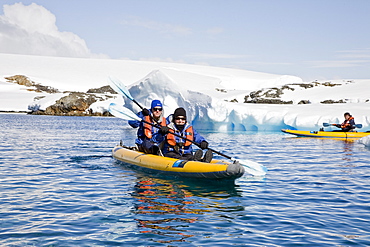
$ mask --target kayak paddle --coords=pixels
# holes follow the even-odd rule
[[[209,148],[207,149],[211,150],[211,151],[231,160],[235,163],[237,162],[241,164],[246,168],[245,170],[249,173],[255,176],[264,176],[267,172],[267,168],[264,166],[256,162],[248,160],[241,160],[239,161],[227,155],[223,154],[216,150]],[[152,123],[146,121],[137,116],[137,115],[130,110],[122,106],[120,106],[112,102],[109,106],[109,112],[113,115],[119,118],[126,120],[133,120],[142,121],[157,128],[161,128],[161,126],[156,125]],[[199,147],[200,144],[197,143],[182,136],[172,132],[170,133],[174,135],[184,139],[184,140],[192,142],[194,144]]]
[[[323,125],[324,127],[335,126],[336,124],[323,123]],[[361,128],[364,126],[361,124],[355,124],[355,127],[357,128]]]
[[[119,80],[117,78],[109,77],[109,83],[113,90],[117,92],[119,94],[124,95],[129,99],[132,101],[137,105],[143,110],[144,109],[132,96],[125,85]]]
[[[138,106],[139,106],[142,111],[144,109],[132,96],[125,85],[118,79],[117,78],[109,77],[109,83],[112,88],[119,94],[122,94],[120,95],[125,96],[132,101]],[[154,118],[153,117],[151,113],[150,115],[151,119],[155,121],[159,126],[161,124]]]

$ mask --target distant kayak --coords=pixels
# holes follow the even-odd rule
[[[282,132],[298,136],[299,137],[305,137],[326,138],[335,138],[348,139],[361,138],[370,135],[370,132],[355,132],[357,131],[350,132],[330,131],[307,131],[297,130],[281,129]]]
[[[146,154],[138,151],[131,147],[117,146],[112,149],[113,156],[115,159],[129,165],[134,168],[146,172],[151,173],[172,175],[182,177],[216,179],[235,179],[242,176],[245,172],[244,167],[237,162],[236,163],[213,159],[210,164],[198,161],[192,161],[182,160],[150,154]]]

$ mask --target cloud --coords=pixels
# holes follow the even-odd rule
[[[308,62],[313,65],[311,66],[314,68],[342,68],[357,67],[362,66],[366,63],[368,63],[368,61],[360,60],[331,60],[323,61],[325,60],[321,61],[312,61]]]
[[[215,28],[211,28],[206,31],[207,33],[211,35],[215,35],[220,34],[224,32],[224,29],[220,27],[213,27]]]
[[[174,25],[166,23],[159,22],[147,20],[144,20],[138,17],[132,16],[131,16],[120,22],[123,25],[141,27],[147,29],[157,31],[163,34],[177,35],[182,36],[186,36],[192,34],[192,30],[190,28],[178,25]]]
[[[350,50],[338,51],[339,57],[344,58],[355,59],[359,59],[370,60],[370,49],[359,49],[357,50]]]
[[[369,66],[370,62],[370,49],[359,49],[357,50],[351,50],[337,51],[336,53],[337,55],[335,60],[308,61],[314,68],[345,68],[356,67]]]
[[[56,25],[56,16],[43,7],[34,3],[26,6],[21,3],[17,3],[13,5],[3,5],[4,15],[0,15],[0,53],[9,53],[33,55],[59,56],[66,57],[106,57],[108,56],[94,54],[89,50],[84,40],[75,34],[70,32],[60,32]]]

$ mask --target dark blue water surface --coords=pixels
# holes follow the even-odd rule
[[[213,148],[238,159],[249,159],[265,165],[269,170],[265,178],[256,178],[246,175],[232,183],[185,180],[144,174],[115,163],[111,156],[111,149],[122,139],[126,145],[132,145],[136,133],[122,120],[114,118],[34,116],[18,114],[0,114],[0,246],[223,246],[227,245],[242,246],[370,246],[370,179],[369,174],[370,150],[358,143],[327,139],[295,138],[278,132],[266,133],[255,132],[239,133],[203,133]]]

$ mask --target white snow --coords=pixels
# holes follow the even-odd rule
[[[134,61],[126,60],[75,58],[4,54],[0,54],[0,111],[27,111],[29,107],[44,109],[64,94],[57,94],[37,93],[33,91],[28,91],[26,87],[7,82],[4,77],[16,75],[25,75],[35,82],[45,86],[51,86],[62,91],[80,91],[85,92],[91,88],[97,88],[108,84],[108,77],[113,76],[124,82],[135,100],[145,107],[149,107],[152,99],[159,99],[164,103],[165,115],[172,113],[179,106],[185,107],[189,118],[198,129],[206,129],[218,131],[244,131],[248,130],[269,131],[278,131],[284,128],[293,128],[305,130],[316,130],[322,127],[322,122],[333,123],[342,123],[344,112],[350,112],[355,118],[356,123],[361,123],[364,131],[370,130],[370,93],[369,86],[370,80],[345,79],[329,81],[334,84],[340,84],[332,87],[320,85],[316,87],[305,89],[296,85],[294,91],[285,90],[281,99],[285,101],[291,100],[295,103],[288,105],[254,104],[244,103],[244,97],[253,91],[295,83],[303,83],[302,79],[294,76],[269,74],[235,69],[196,65],[173,63]],[[123,104],[134,111],[139,111],[138,107],[129,100],[119,96],[108,101],[98,102],[90,106],[95,111],[106,111],[109,103],[113,101]],[[342,100],[348,103],[334,104],[320,104],[321,100]],[[311,104],[296,104],[301,100],[309,100]],[[40,96],[47,96],[39,100],[33,99]]]

